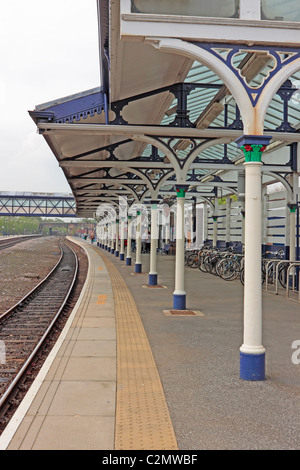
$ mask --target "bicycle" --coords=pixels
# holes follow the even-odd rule
[[[196,256],[197,258],[197,251],[199,250],[186,250],[185,253],[185,265],[187,265],[191,267],[190,264],[192,264],[193,261]]]
[[[276,264],[275,259],[283,259],[284,251],[285,250],[281,249],[275,252],[268,251],[262,256],[261,267],[261,273],[262,285],[265,281],[267,276],[268,280],[268,283],[272,284],[275,276],[276,268]],[[266,273],[266,266],[268,262],[265,261],[267,260],[271,261],[270,260],[267,256],[268,254],[272,254],[275,256],[274,263],[269,263],[268,269]],[[241,271],[240,276],[240,280],[243,285],[244,285],[244,267]],[[284,265],[280,270],[284,271],[284,268],[288,269]],[[282,281],[283,283],[283,278]]]
[[[203,247],[198,250],[194,250],[187,255],[186,262],[187,265],[192,268],[196,268],[199,267],[200,259],[202,255],[203,251],[208,249],[208,245],[204,245]]]
[[[221,260],[220,261],[217,266],[217,271],[220,277],[225,280],[233,280],[237,279],[240,275],[243,268],[243,265],[244,255],[235,253],[230,254]]]

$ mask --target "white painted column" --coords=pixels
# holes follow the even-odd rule
[[[125,234],[125,226],[124,228],[125,222],[125,217],[121,217],[121,225],[120,230],[121,228],[120,237],[120,252],[119,257],[121,261],[124,261],[124,246],[125,242],[124,238]]]
[[[117,217],[116,222],[116,231],[115,238],[116,236],[115,241],[115,256],[118,257],[119,257],[119,220]]]
[[[297,260],[296,259],[296,242],[295,244],[296,238],[296,203],[295,205],[291,204],[290,207],[289,226],[290,224],[290,250],[289,259],[293,261]]]
[[[135,271],[136,273],[140,273],[142,272],[141,253],[141,212],[139,211],[137,211],[137,218],[136,237],[136,252]]]
[[[289,258],[292,262],[296,260],[296,213],[297,205],[295,204],[289,204]],[[293,268],[290,271],[290,275],[288,280],[286,281],[289,282],[294,279],[296,283],[296,281],[294,278],[297,269]],[[299,291],[299,299],[300,297],[300,289]]]
[[[217,224],[218,216],[214,215],[213,216],[213,247],[216,248],[217,246]]]
[[[170,240],[170,224],[169,220],[166,220],[165,231],[165,243],[168,244]]]
[[[107,251],[112,252],[114,240],[113,239],[113,222],[110,222],[109,227],[109,250]]]
[[[241,235],[241,240],[242,244],[245,244],[245,208],[242,208],[241,213],[242,214],[241,227],[242,232]]]
[[[102,222],[101,227],[101,234],[100,243],[100,247],[103,248],[104,246],[104,226]]]
[[[244,244],[245,242],[245,172],[243,171],[238,171],[238,204],[240,204],[241,208],[240,207],[242,219],[241,220],[241,243]]]
[[[208,203],[206,202],[204,202],[203,207],[203,233],[204,241],[207,241],[208,239]]]
[[[262,197],[262,244],[265,245],[267,244],[267,226],[268,214],[267,199],[268,201],[267,187],[263,188]]]
[[[131,249],[132,231],[132,217],[130,214],[128,217],[128,223],[127,242],[127,248],[126,261],[126,265],[129,266],[131,265],[132,250]]]
[[[261,155],[271,138],[262,136],[243,136],[235,142],[242,148],[245,155],[245,263],[244,290],[244,326],[243,343],[240,349],[240,377],[245,380],[257,381],[265,379],[265,349],[262,342],[262,291],[261,278],[262,230],[262,200]]]
[[[105,244],[105,250],[109,251],[108,250],[109,246],[109,224],[107,221],[106,225],[106,229]]]
[[[99,221],[97,235],[98,239],[98,243],[97,241],[98,246],[102,247],[101,246],[102,236],[102,225]]]
[[[231,200],[230,196],[227,196],[226,199],[226,227],[225,231],[226,235],[225,234],[226,245],[229,245],[230,241],[231,241],[230,236],[230,226],[231,204]]]
[[[116,240],[115,236],[116,230],[116,223],[114,220],[112,224],[111,245],[111,253],[114,254],[115,250]]]
[[[240,351],[250,354],[263,354],[265,350],[262,345],[262,300],[261,277],[261,217],[262,213],[261,208],[261,162],[249,162],[245,163],[246,177],[245,224],[245,265],[244,320],[244,341]]]
[[[151,233],[150,256],[150,262],[149,281],[149,285],[157,285],[157,258],[158,236],[158,211],[157,207],[158,201],[151,201]]]
[[[213,247],[215,248],[217,247],[218,231],[218,199],[216,196],[214,204],[215,206],[213,216],[212,215],[213,221]]]
[[[175,289],[173,293],[173,308],[177,310],[184,310],[186,307],[186,294],[185,287],[184,266],[185,244],[184,222],[185,194],[188,186],[176,185],[177,199],[176,226],[176,247],[175,270]]]
[[[116,240],[115,236],[116,232],[116,222],[113,218],[113,220],[111,224],[111,253],[114,254],[115,248],[115,244]]]
[[[115,238],[114,239],[115,227],[115,223],[116,222],[112,221],[110,227],[110,252],[113,253],[114,253]]]
[[[297,216],[296,218],[297,205],[296,200],[297,202],[298,188],[298,180],[299,176],[298,173],[293,172],[287,179],[293,189],[293,200],[288,202],[287,206],[289,210],[289,214],[288,217],[289,221],[288,232],[289,236],[289,240],[286,240],[286,244],[289,243],[289,259],[295,262],[296,258],[296,228]],[[298,143],[298,148],[300,147]]]

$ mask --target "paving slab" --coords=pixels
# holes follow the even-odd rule
[[[172,309],[172,296],[174,288],[175,256],[157,256],[158,268],[158,284],[165,285],[165,289],[143,289],[145,281],[137,276],[132,276],[133,266],[124,268],[121,261],[109,258],[123,276],[134,298],[146,332],[163,386],[179,448],[187,450],[249,450],[262,449],[273,450],[284,449],[291,450],[300,448],[300,364],[293,363],[292,355],[295,351],[292,347],[293,342],[300,339],[300,305],[285,298],[285,292],[275,295],[263,290],[263,344],[266,349],[266,380],[261,382],[242,381],[239,377],[239,349],[243,341],[243,287],[239,281],[226,281],[196,269],[185,267],[187,299],[187,309],[200,311],[203,315],[165,315],[163,311]],[[149,269],[149,254],[142,256],[142,272],[147,273]]]
[[[257,382],[244,381],[239,378],[239,351],[243,336],[243,287],[239,281],[226,281],[195,269],[185,268],[188,313],[172,313],[172,297],[174,288],[175,256],[158,256],[158,284],[164,288],[151,288],[147,285],[150,255],[142,254],[142,275],[134,274],[134,255],[131,266],[126,266],[124,261],[85,242],[93,266],[85,294],[81,300],[80,308],[70,323],[62,343],[53,354],[49,368],[14,435],[7,448],[14,449],[74,449],[137,450],[141,449],[196,450],[298,450],[300,446],[300,361],[292,361],[296,356],[292,345],[300,339],[300,304],[286,299],[283,291],[277,296],[263,290],[263,344],[266,349],[266,380]],[[71,397],[70,403],[65,403],[65,396]]]

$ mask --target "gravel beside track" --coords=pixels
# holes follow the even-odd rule
[[[6,249],[0,252],[0,314],[3,313],[24,297],[24,295],[36,286],[45,277],[58,261],[60,254],[58,243],[59,237],[45,237],[38,239],[28,240]]]

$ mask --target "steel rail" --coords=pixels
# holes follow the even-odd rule
[[[8,315],[31,295],[42,285],[46,282],[46,281],[57,268],[61,262],[63,257],[63,251],[60,245],[60,257],[58,261],[44,279],[42,279],[40,283],[39,283],[30,291],[20,300],[10,308],[2,314],[0,316],[0,320],[7,316]]]
[[[27,241],[31,239],[35,239],[41,237],[41,235],[27,235],[29,236],[24,236],[22,237],[18,236],[4,239],[0,239],[0,251],[13,246],[24,241]]]
[[[78,270],[78,258],[76,254],[72,248],[68,244],[68,246],[73,253],[75,258],[75,268],[73,278],[69,288],[58,310],[41,338],[29,356],[20,369],[17,374],[8,387],[0,399],[0,410],[12,393],[14,389],[26,371],[31,362],[41,347],[47,337],[65,305],[69,297],[74,285],[77,276]],[[11,312],[15,308],[26,298],[37,289],[40,285],[44,283],[59,265],[63,257],[63,251],[60,246],[61,251],[61,255],[60,259],[44,280],[19,302],[17,304],[4,314]],[[3,314],[0,318],[3,318]]]

